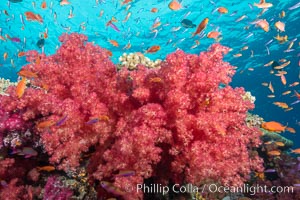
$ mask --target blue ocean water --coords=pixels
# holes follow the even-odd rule
[[[40,52],[44,51],[47,55],[55,53],[56,49],[60,44],[58,38],[63,32],[75,32],[82,33],[88,36],[89,40],[112,51],[112,61],[117,64],[119,56],[126,52],[142,52],[153,45],[161,45],[161,50],[154,54],[146,55],[152,59],[164,59],[167,55],[179,48],[189,53],[199,54],[199,52],[204,51],[216,41],[203,35],[191,37],[196,28],[183,28],[180,22],[185,18],[190,20],[197,26],[204,18],[209,17],[209,23],[203,33],[207,34],[211,31],[219,31],[222,37],[220,43],[233,49],[224,59],[237,67],[237,72],[233,79],[232,86],[243,87],[256,97],[256,106],[254,113],[259,115],[267,121],[278,121],[296,129],[297,134],[283,133],[285,137],[292,139],[296,143],[295,148],[300,146],[299,134],[300,130],[300,117],[299,112],[300,104],[293,105],[293,110],[286,112],[272,103],[276,101],[290,104],[297,99],[293,96],[294,90],[299,91],[300,85],[289,88],[289,84],[300,80],[299,70],[300,14],[300,7],[293,6],[300,2],[296,0],[268,0],[274,5],[260,15],[263,9],[255,7],[253,3],[258,3],[258,0],[235,1],[229,0],[181,0],[182,9],[175,11],[169,9],[168,4],[172,1],[160,0],[135,0],[122,5],[123,1],[113,0],[87,0],[83,1],[69,0],[69,5],[61,6],[59,0],[46,0],[46,9],[41,8],[42,0],[24,0],[19,2],[15,0],[2,0],[0,6],[0,35],[4,37],[19,38],[21,42],[16,42],[6,39],[6,41],[0,40],[0,77],[7,78],[16,81],[18,71],[26,62],[24,57],[17,58],[18,51],[36,50]],[[271,67],[264,67],[265,64],[273,60],[278,61],[285,58],[291,62],[285,69],[286,73],[287,85],[282,85],[280,77],[270,74]],[[24,13],[30,11],[41,16],[44,22],[26,21]],[[266,32],[254,23],[260,19],[265,19],[269,22],[270,30]],[[271,99],[266,96],[272,93],[267,87],[261,86],[262,82],[271,82],[275,90],[275,98]],[[48,37],[45,41],[43,49],[38,47],[37,42],[48,29]],[[278,20],[285,23],[285,32],[278,32],[274,25]],[[274,37],[278,34],[282,36],[288,35],[288,41],[281,45]],[[115,30],[106,24],[113,16],[117,20],[114,23],[120,31]],[[157,36],[151,27],[155,21],[160,21],[161,25],[157,28]],[[228,9],[228,14],[220,14],[217,10],[220,6]],[[119,43],[119,47],[113,47],[107,40],[114,40]],[[293,51],[285,52],[292,41],[294,41]],[[196,40],[201,43],[198,47],[191,49]],[[127,22],[124,21],[128,12],[132,13]],[[286,90],[292,90],[290,95],[282,95]],[[123,49],[130,41],[131,49]],[[285,11],[285,17],[280,18],[281,11]],[[155,13],[151,12],[152,7],[159,10]],[[4,60],[3,54],[8,53],[8,58]],[[233,57],[239,53],[243,55],[239,57]],[[240,50],[247,45],[247,50]],[[254,71],[247,70],[254,67]],[[69,19],[70,13],[74,15]]]

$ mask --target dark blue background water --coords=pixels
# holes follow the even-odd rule
[[[18,37],[22,42],[0,41],[0,77],[8,78],[13,81],[17,80],[17,71],[26,63],[24,57],[17,58],[18,51],[36,50],[43,52],[36,44],[47,28],[49,37],[45,40],[44,51],[47,55],[55,53],[56,48],[60,45],[57,37],[66,31],[86,34],[89,40],[112,51],[113,55],[112,59],[116,64],[119,56],[125,52],[142,52],[153,45],[160,45],[162,49],[153,55],[146,55],[153,59],[159,58],[164,59],[166,55],[180,48],[187,52],[196,54],[207,49],[215,40],[200,36],[190,37],[196,28],[186,29],[179,24],[185,17],[197,25],[206,17],[210,19],[204,34],[217,29],[222,35],[221,44],[228,46],[233,49],[225,58],[231,64],[238,67],[237,72],[233,79],[232,86],[244,87],[256,97],[256,106],[254,113],[258,114],[268,121],[272,120],[287,124],[297,130],[297,134],[283,133],[283,135],[295,141],[296,147],[300,147],[299,104],[293,105],[293,110],[287,112],[271,103],[277,101],[291,103],[297,99],[291,95],[281,96],[282,92],[289,90],[299,90],[300,85],[289,89],[288,85],[299,80],[299,39],[300,8],[288,9],[299,2],[295,0],[285,1],[272,0],[266,1],[273,4],[263,15],[257,16],[262,10],[253,5],[259,1],[245,1],[235,2],[228,0],[209,1],[181,0],[182,9],[175,11],[169,10],[168,5],[171,1],[157,0],[151,0],[147,1],[137,0],[125,5],[121,5],[122,1],[110,0],[92,0],[80,1],[70,0],[71,5],[61,6],[58,0],[46,0],[47,6],[46,10],[41,8],[42,0],[35,1],[25,0],[16,4],[6,0],[1,0],[0,9],[0,20],[1,36]],[[269,73],[271,68],[262,66],[272,60],[278,61],[283,58],[290,60],[291,64],[284,69],[289,73],[286,75],[287,83],[286,87],[281,83],[280,78]],[[274,38],[278,32],[274,25],[279,20],[286,24],[286,31],[279,35],[288,35],[289,41],[280,45]],[[31,11],[42,16],[44,23],[26,21],[24,12]],[[252,23],[259,19],[266,19],[270,25],[270,29],[267,33]],[[271,81],[274,87],[276,98],[271,99],[266,96],[271,94],[268,88],[261,85],[261,83]],[[118,28],[120,33],[105,24],[114,16],[118,21],[114,23]],[[156,37],[151,28],[155,20],[160,20],[161,26],[157,28],[158,32]],[[298,39],[293,46],[294,51],[287,53],[283,52],[288,48],[289,42],[294,39]],[[215,10],[222,5],[230,12],[222,15]],[[107,41],[110,39],[118,41],[120,46],[115,48]],[[271,52],[268,56],[265,44],[271,39],[275,40],[267,46]],[[196,40],[200,40],[200,44],[197,48],[191,49]],[[123,47],[130,42],[132,46],[130,49],[124,51]],[[279,14],[284,10],[287,15],[283,18],[279,18]],[[122,22],[130,11],[131,15],[127,22]],[[67,18],[71,10],[74,14],[74,18]],[[2,55],[7,51],[8,59],[4,60]],[[149,12],[153,8],[158,8],[158,13]],[[242,15],[246,16],[241,22],[236,22]],[[248,50],[240,51],[243,46],[249,46]],[[238,53],[242,53],[242,57],[232,57]],[[21,16],[24,20],[24,26],[21,22]],[[254,71],[246,70],[253,67]],[[104,12],[101,18],[99,12]],[[254,53],[251,58],[251,49]],[[182,27],[177,31],[173,30]]]

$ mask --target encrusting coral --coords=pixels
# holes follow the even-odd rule
[[[190,183],[198,186],[208,181],[237,186],[248,180],[250,171],[262,171],[262,160],[256,155],[250,155],[248,151],[259,145],[261,132],[255,127],[248,127],[245,121],[248,110],[254,108],[254,103],[241,97],[246,94],[243,88],[232,88],[229,84],[235,72],[232,66],[221,58],[230,50],[218,44],[212,45],[209,50],[198,55],[187,54],[182,51],[177,51],[169,55],[159,68],[150,69],[143,65],[138,65],[136,70],[132,71],[124,67],[118,71],[109,58],[107,51],[87,41],[87,36],[73,33],[69,35],[65,34],[60,37],[62,44],[55,55],[47,56],[33,51],[27,52],[27,64],[21,69],[26,71],[27,76],[37,75],[29,81],[37,88],[27,87],[21,96],[17,96],[16,87],[12,86],[7,89],[8,96],[0,96],[0,102],[7,115],[18,115],[26,123],[32,123],[28,128],[33,135],[40,137],[44,151],[49,157],[49,163],[68,173],[81,166],[86,166],[90,184],[96,184],[99,199],[109,195],[120,196],[124,199],[138,199],[144,195],[141,191],[136,192],[136,184],[142,184],[147,178],[153,178],[156,183],[166,184],[170,181],[181,184]],[[5,130],[4,138],[10,130]],[[124,171],[131,173],[124,175]],[[220,84],[225,86],[220,89]]]
[[[138,52],[134,53],[132,53],[126,54],[128,53],[123,53],[123,55],[119,57],[120,65],[118,65],[118,68],[120,68],[124,66],[131,70],[137,69],[137,66],[140,64],[145,66],[149,68],[154,68],[159,67],[162,61],[163,60],[157,59],[154,61],[151,60],[143,54]]]

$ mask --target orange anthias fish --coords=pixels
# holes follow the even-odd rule
[[[23,51],[19,51],[21,52],[18,52],[17,56],[20,57],[26,56],[24,55],[27,54]]]
[[[254,7],[255,6],[259,8],[263,8],[264,9],[272,7],[274,5],[271,3],[266,3],[265,0],[259,0],[261,1],[257,4],[258,3],[254,3]]]
[[[225,14],[228,13],[228,9],[224,7],[220,7],[216,10],[221,14]]]
[[[38,14],[34,14],[33,12],[29,11],[27,12],[25,12],[26,20],[31,21],[37,21],[41,23],[43,23],[43,21],[42,17]]]
[[[123,5],[127,4],[133,1],[131,0],[125,0],[122,2],[122,6]]]
[[[296,154],[300,154],[300,148],[292,150],[291,151],[291,152]]]
[[[172,10],[176,11],[181,9],[182,7],[180,3],[176,0],[172,0],[169,4],[168,7]]]
[[[284,109],[288,108],[288,105],[286,103],[282,102],[274,102],[273,104],[278,106],[279,107]]]
[[[17,85],[16,90],[16,94],[18,98],[21,98],[23,95],[25,91],[26,85],[26,78],[24,77],[23,76],[21,81],[19,81],[19,83]]]
[[[42,10],[43,9],[46,9],[47,7],[46,1],[44,0],[41,5]]]
[[[279,133],[285,131],[286,127],[287,126],[283,126],[281,123],[273,121],[268,121],[270,122],[266,122],[262,123],[261,127],[266,130],[274,132],[278,132]]]
[[[113,46],[118,47],[119,47],[119,45],[117,41],[113,40],[109,40],[109,41]]]
[[[19,71],[18,74],[20,76],[28,78],[37,78],[38,77],[36,73],[26,70],[23,69]]]
[[[157,8],[153,8],[152,7],[151,12],[156,13],[158,12],[158,9]]]
[[[258,20],[256,23],[256,25],[260,27],[266,32],[270,31],[269,30],[269,24],[266,19],[260,19],[262,20]]]
[[[279,31],[284,32],[285,30],[285,24],[282,22],[279,21],[275,23],[275,26]]]
[[[204,18],[198,26],[196,30],[193,34],[192,37],[194,37],[196,35],[201,33],[206,27],[208,23],[209,19],[207,18],[205,18],[205,20]]]
[[[152,46],[145,51],[145,53],[155,53],[160,50],[160,46],[159,45],[156,45]]]
[[[60,3],[61,6],[68,5],[72,3],[68,2],[68,0],[61,0]]]
[[[280,156],[281,154],[282,153],[278,150],[271,150],[273,151],[268,151],[268,153],[267,154],[271,156]]]
[[[212,31],[207,34],[207,38],[211,38],[216,39],[219,37],[220,33],[221,32],[216,31]]]
[[[47,128],[55,124],[55,122],[51,120],[46,120],[48,121],[43,121],[37,124],[36,127],[40,129]]]
[[[41,167],[37,167],[35,168],[39,171],[45,171],[50,172],[55,170],[55,167],[53,166],[43,166]]]
[[[285,129],[291,133],[296,133],[296,130],[295,129],[291,127],[288,127]]]

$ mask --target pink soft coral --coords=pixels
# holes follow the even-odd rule
[[[115,188],[124,192],[147,179],[154,176],[156,181],[166,183],[171,180],[181,184],[188,182],[199,185],[208,180],[212,180],[223,184],[240,185],[246,180],[251,170],[262,170],[261,159],[249,156],[249,149],[258,146],[260,132],[256,129],[247,127],[245,123],[246,112],[255,106],[250,102],[242,100],[242,95],[246,92],[241,88],[234,89],[228,85],[234,72],[233,67],[228,63],[222,61],[223,56],[229,49],[218,44],[213,44],[208,52],[202,52],[200,56],[187,54],[181,51],[170,54],[162,65],[160,69],[149,69],[141,65],[134,71],[129,71],[125,68],[118,71],[109,59],[107,51],[86,41],[87,37],[77,34],[63,35],[60,39],[63,43],[57,53],[52,56],[39,55],[35,52],[29,52],[27,58],[31,63],[22,68],[39,74],[37,78],[30,83],[41,88],[27,88],[22,98],[18,99],[14,93],[15,87],[9,88],[10,97],[2,97],[2,103],[7,111],[20,110],[24,121],[36,121],[35,133],[41,136],[45,150],[50,156],[50,162],[57,165],[61,169],[68,171],[79,166],[82,153],[95,149],[89,160],[88,170],[91,179],[113,182]],[[136,172],[132,177],[115,177],[121,170],[130,170]],[[128,192],[123,195],[126,200],[141,197],[142,193]],[[46,128],[38,125],[42,122],[47,122]],[[64,119],[64,123],[57,123]]]

